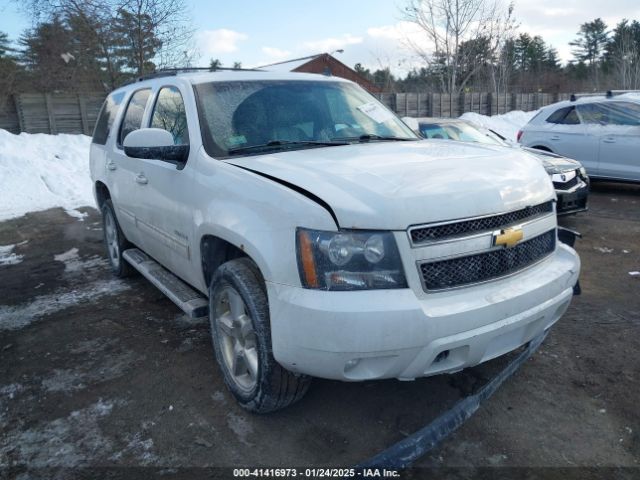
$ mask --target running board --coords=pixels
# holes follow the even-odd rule
[[[123,252],[122,256],[129,264],[137,270],[188,315],[192,318],[204,317],[208,315],[208,302],[207,298],[167,270],[136,247]]]

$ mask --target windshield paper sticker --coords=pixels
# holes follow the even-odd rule
[[[373,120],[378,123],[383,123],[393,118],[393,114],[389,111],[384,108],[380,105],[374,102],[369,102],[364,104],[357,107],[358,111],[359,110]]]

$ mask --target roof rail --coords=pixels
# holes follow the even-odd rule
[[[182,68],[166,68],[147,74],[134,78],[122,83],[120,87],[139,82],[155,78],[170,76],[175,76],[181,73],[198,72],[232,71],[257,72],[262,71],[258,69],[231,68],[229,67],[217,67],[212,69],[211,67],[184,67]]]
[[[572,93],[570,97],[570,102],[575,102],[579,98],[599,96],[603,96],[609,99],[621,94],[628,93],[640,93],[640,90],[608,90],[605,92],[600,92],[580,93],[578,94]]]

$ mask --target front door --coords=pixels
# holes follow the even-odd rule
[[[187,161],[185,165],[178,165],[160,160],[140,160],[138,176],[144,180],[139,185],[137,207],[136,212],[138,227],[142,233],[144,250],[163,265],[188,282],[194,282],[190,277],[192,257],[193,253],[190,246],[193,233],[193,211],[185,201],[189,194],[193,180],[192,162]],[[174,86],[163,86],[158,91],[149,118],[148,127],[159,128],[169,131],[173,136],[175,145],[189,145],[190,143],[184,100],[179,88]],[[195,157],[195,152],[191,152],[189,157]]]

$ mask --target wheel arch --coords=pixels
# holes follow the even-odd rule
[[[231,260],[238,258],[247,258],[253,262],[260,271],[260,267],[254,258],[246,252],[244,244],[237,245],[234,243],[219,236],[211,234],[205,234],[200,239],[199,245],[200,249],[201,272],[205,287],[208,287],[215,271],[221,265]]]
[[[111,199],[111,195],[109,190],[107,186],[103,182],[98,180],[94,185],[94,194],[98,208],[101,208],[105,200]]]

